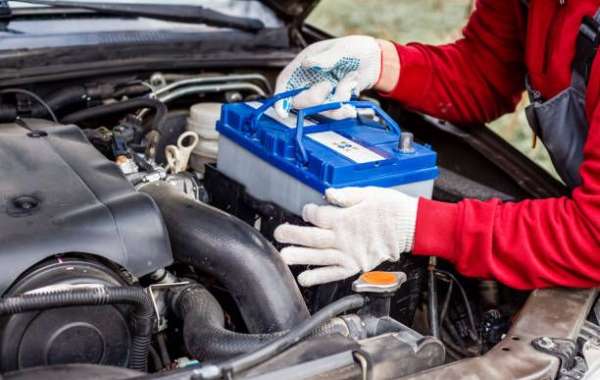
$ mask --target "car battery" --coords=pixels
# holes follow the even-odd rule
[[[303,206],[309,203],[326,204],[323,194],[327,188],[378,186],[392,188],[413,196],[431,198],[434,181],[438,174],[436,163],[436,154],[429,146],[413,143],[411,134],[402,133],[397,123],[372,102],[356,101],[329,103],[296,111],[285,119],[280,118],[271,107],[278,101],[292,96],[300,92],[296,90],[277,95],[264,101],[224,104],[217,125],[220,136],[217,167],[220,172],[245,186],[247,193],[260,200],[271,202],[297,215],[301,215]],[[372,116],[340,120],[327,119],[319,113],[334,110],[346,105],[356,107],[358,115],[368,114]]]

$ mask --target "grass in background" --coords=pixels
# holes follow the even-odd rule
[[[364,34],[397,41],[403,43],[414,41],[432,44],[440,44],[450,42],[457,39],[471,11],[471,0],[321,0],[321,2],[308,19],[308,22],[335,35]],[[522,101],[515,113],[504,116],[488,126],[518,149],[556,177],[556,173],[543,146],[539,140],[536,149],[531,148],[532,133],[526,122],[523,110],[526,102]]]

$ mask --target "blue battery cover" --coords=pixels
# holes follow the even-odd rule
[[[370,102],[362,101],[336,102],[299,110],[288,119],[282,120],[275,113],[272,107],[277,101],[298,94],[298,90],[280,94],[263,101],[225,104],[222,108],[221,118],[217,124],[218,132],[251,153],[321,193],[330,187],[365,186],[391,187],[435,179],[438,175],[435,152],[428,146],[414,143],[412,153],[402,153],[398,147],[401,130],[395,121],[376,105]],[[336,109],[348,104],[358,109],[372,109],[381,122],[359,117],[355,119],[333,120],[317,115],[321,112]]]

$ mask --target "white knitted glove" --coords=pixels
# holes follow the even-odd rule
[[[274,234],[278,242],[298,245],[284,248],[281,252],[284,261],[289,265],[313,265],[322,267],[305,271],[299,275],[298,280],[302,286],[310,286],[344,279],[363,271],[370,271],[384,261],[397,261],[401,254],[412,250],[417,212],[418,200],[393,189],[370,187],[362,188],[351,187],[342,189],[327,189],[326,194],[327,200],[334,205],[319,206],[312,204],[306,205],[303,210],[303,219],[316,227],[299,226],[287,224],[279,225]]]
[[[299,88],[310,87],[291,100],[287,99],[278,102],[275,106],[277,113],[282,117],[287,117],[290,109],[295,108],[304,108],[328,102],[349,100],[353,94],[357,95],[364,90],[373,87],[379,78],[381,69],[381,49],[379,43],[374,38],[367,36],[349,36],[317,42],[307,47],[281,72],[277,79],[275,92],[279,93]],[[355,110],[351,107],[346,107],[331,112],[327,115],[338,119],[355,116]]]

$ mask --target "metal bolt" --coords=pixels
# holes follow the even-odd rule
[[[152,74],[149,81],[152,86],[160,88],[166,86],[167,82],[166,79],[162,73],[158,72],[153,74]]]
[[[414,143],[414,137],[412,133],[408,132],[402,132],[400,137],[399,150],[402,153],[408,154],[413,153],[415,152]]]
[[[543,337],[538,341],[538,345],[543,348],[548,349],[554,348],[555,344],[549,337]]]
[[[225,98],[227,103],[232,103],[239,102],[243,100],[243,97],[241,93],[237,91],[229,91],[225,93]]]
[[[23,210],[31,210],[37,207],[40,201],[33,197],[29,196],[21,196],[19,197],[14,199],[13,201],[13,205],[17,208]]]
[[[28,133],[27,136],[31,138],[36,138],[45,137],[48,135],[47,132],[38,130],[35,130]]]

